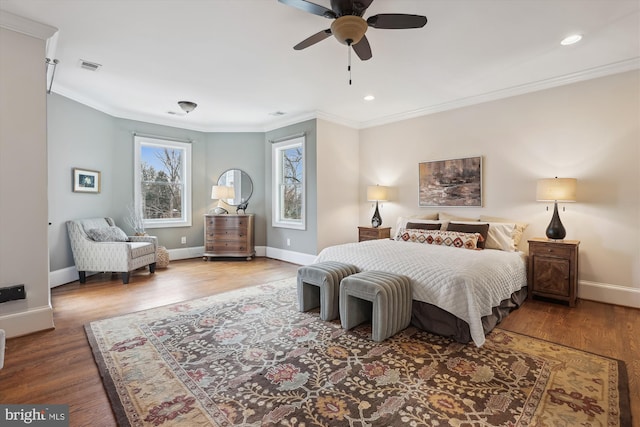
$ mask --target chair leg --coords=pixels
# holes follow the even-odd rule
[[[153,274],[155,271],[156,265],[155,261],[154,263],[149,264],[149,269],[151,274]]]
[[[123,284],[128,284],[129,282],[129,272],[122,272],[122,280]]]
[[[79,271],[79,282],[82,284],[86,283],[86,272],[84,271]]]

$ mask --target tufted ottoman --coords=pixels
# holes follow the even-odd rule
[[[299,311],[303,312],[320,306],[320,319],[327,321],[336,319],[339,314],[339,306],[338,301],[341,279],[358,272],[355,266],[343,263],[330,261],[299,267],[297,274],[297,285],[298,303]]]
[[[372,340],[379,342],[384,340],[409,326],[412,312],[412,296],[411,283],[408,277],[391,273],[379,271],[367,271],[348,276],[342,280],[340,287],[340,299],[339,303],[341,324],[344,329],[350,329],[370,319],[372,324]]]

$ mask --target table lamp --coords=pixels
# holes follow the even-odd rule
[[[577,178],[558,178],[554,178],[542,179],[538,180],[536,197],[537,201],[554,201],[554,210],[552,218],[546,230],[546,234],[547,238],[555,240],[562,240],[566,235],[566,231],[559,217],[557,202],[576,202],[576,196]]]
[[[376,186],[367,186],[367,201],[376,201],[375,210],[371,222],[373,228],[378,228],[382,223],[382,219],[379,212],[378,201],[388,201],[388,187],[384,186],[374,185]]]

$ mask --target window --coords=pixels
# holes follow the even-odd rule
[[[273,192],[273,215],[272,226],[277,227],[300,229],[305,229],[306,225],[305,220],[305,136],[292,139],[272,144]]]
[[[141,213],[146,228],[153,228],[191,226],[191,144],[187,143],[145,137],[135,136],[134,176],[135,186],[134,196],[136,209]]]

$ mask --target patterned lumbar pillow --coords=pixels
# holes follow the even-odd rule
[[[477,249],[478,241],[480,237],[480,233],[470,233],[446,231],[434,230],[406,229],[402,229],[398,234],[397,240],[426,244],[439,245],[446,246],[469,249]]]
[[[86,230],[86,233],[90,239],[99,242],[125,242],[129,240],[129,239],[125,232],[116,226],[110,226],[108,227],[94,228]]]

